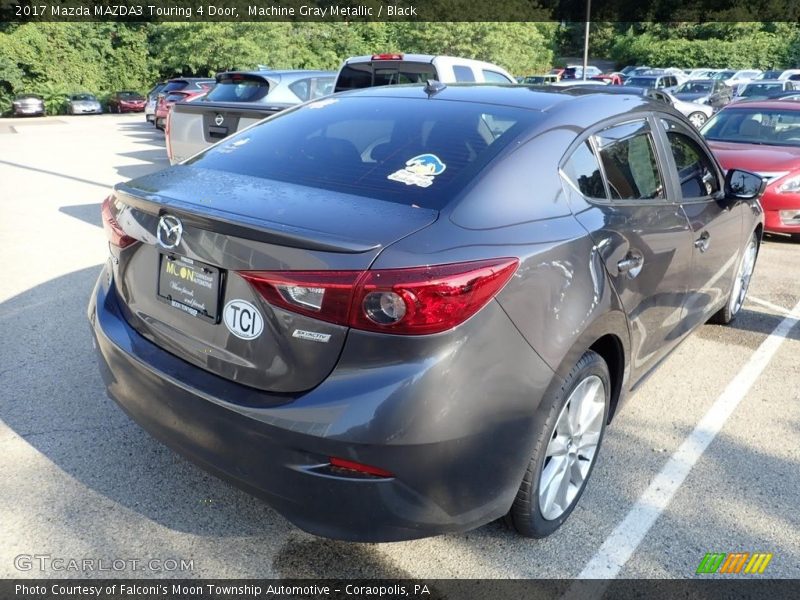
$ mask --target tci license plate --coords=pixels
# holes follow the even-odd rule
[[[188,258],[161,254],[158,284],[158,295],[160,299],[170,304],[175,308],[194,316],[217,322],[219,317],[218,311],[221,273],[219,269]]]

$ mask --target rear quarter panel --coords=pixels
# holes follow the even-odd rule
[[[625,354],[629,355],[629,334],[624,313],[615,292],[609,283],[600,255],[586,231],[574,217],[564,195],[558,170],[561,153],[554,149],[567,147],[576,135],[575,129],[568,127],[548,131],[506,153],[459,199],[446,208],[437,223],[391,246],[378,257],[374,268],[387,268],[420,264],[437,264],[497,257],[520,257],[520,265],[515,275],[496,298],[526,341],[556,374],[563,377],[595,341],[608,333],[618,337]]]

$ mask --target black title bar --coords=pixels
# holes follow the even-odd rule
[[[603,598],[618,600],[648,599],[653,600],[681,598],[688,600],[743,600],[748,599],[793,600],[797,597],[798,581],[761,579],[758,575],[734,579],[652,580],[395,580],[324,580],[306,579],[284,580],[194,580],[132,579],[0,580],[0,598],[26,600],[118,600],[123,599],[152,600],[195,599],[212,600],[299,599],[322,600],[498,600],[591,600]]]
[[[201,21],[256,22],[292,21],[344,22],[357,21],[377,21],[496,22],[500,21],[533,22],[541,21],[582,22],[587,18],[587,0],[493,0],[489,2],[477,0],[51,0],[0,0],[0,22],[50,22],[93,21],[98,22]],[[609,22],[800,21],[800,0],[629,0],[592,0],[590,20]]]

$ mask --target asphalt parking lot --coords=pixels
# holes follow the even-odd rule
[[[295,528],[263,503],[207,474],[152,440],[106,397],[96,366],[86,315],[87,299],[107,252],[98,206],[114,183],[167,167],[163,137],[138,114],[0,121],[0,255],[4,269],[0,293],[0,577],[153,576],[209,577],[568,578],[584,575],[641,578],[691,578],[706,552],[766,552],[774,555],[764,575],[800,579],[800,325],[785,316],[800,304],[800,244],[769,237],[763,244],[747,305],[731,327],[706,325],[688,339],[638,391],[610,426],[596,469],[581,502],[565,526],[547,540],[522,539],[497,522],[468,533],[393,544],[351,544],[315,538]],[[14,560],[21,555],[41,555],[68,560],[88,558],[129,561],[120,571],[60,571]],[[132,566],[131,560],[192,561],[192,570],[182,571]]]

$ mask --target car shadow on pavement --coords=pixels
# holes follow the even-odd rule
[[[123,122],[118,125],[119,128],[126,136],[141,139],[141,143],[148,143],[160,146],[165,148],[165,136],[163,132],[155,128],[152,124],[144,122]]]
[[[59,207],[59,212],[80,220],[88,224],[101,228],[103,227],[101,212],[101,203],[91,203],[89,204],[70,205]]]
[[[122,153],[118,153],[118,157],[123,157],[127,159],[133,159],[140,162],[136,164],[127,164],[114,167],[119,176],[125,180],[133,179],[151,174],[162,170],[168,168],[170,164],[164,148],[151,149]]]
[[[800,242],[797,241],[788,236],[781,235],[777,234],[765,233],[764,235],[763,242],[768,243],[768,242],[780,244],[793,245],[798,248],[798,252],[800,252]]]
[[[330,578],[343,579],[378,578],[391,579],[408,579],[413,576],[403,569],[393,565],[390,559],[377,552],[375,544],[358,544],[318,538],[300,538],[290,534],[290,539],[283,544],[273,559],[272,566],[277,576],[289,579],[307,578],[316,579],[326,579]]]
[[[197,535],[226,537],[247,535],[264,536],[266,540],[294,528],[264,503],[202,471],[151,438],[125,415],[107,396],[97,367],[86,311],[89,296],[99,272],[99,264],[56,278],[0,303],[0,378],[3,390],[0,394],[0,418],[7,427],[80,484],[143,516],[168,528]],[[64,506],[64,479],[60,478],[40,493],[52,495],[54,507]],[[79,530],[82,524],[72,522],[69,514],[53,518]]]
[[[771,334],[786,316],[785,314],[777,314],[765,308],[757,310],[742,308],[733,321],[726,326],[714,325],[705,325],[698,328],[694,334],[701,339],[718,340],[724,339],[727,344],[734,343],[752,349],[756,348],[765,340],[764,336]],[[800,340],[800,327],[794,326],[785,335],[787,340]],[[731,336],[726,334],[730,330],[741,332],[745,335]]]

